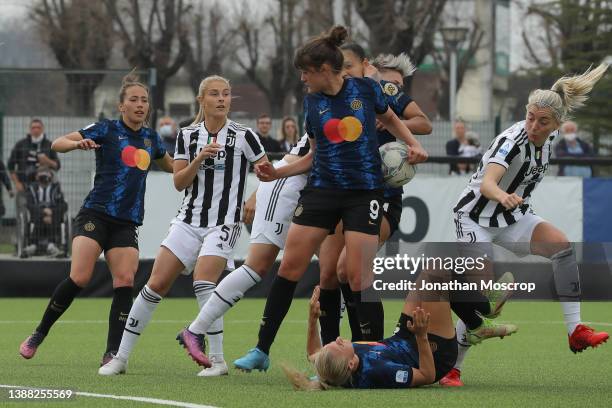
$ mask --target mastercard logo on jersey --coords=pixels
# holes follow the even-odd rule
[[[340,143],[344,141],[351,142],[356,140],[361,136],[363,129],[361,121],[353,116],[348,116],[341,119],[333,118],[328,120],[324,125],[323,129],[323,133],[332,144]]]
[[[130,167],[136,167],[141,170],[146,171],[149,167],[151,159],[149,154],[146,150],[142,149],[138,149],[133,146],[126,146],[121,153],[121,158],[124,164]]]

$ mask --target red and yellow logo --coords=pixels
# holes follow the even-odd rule
[[[151,159],[149,154],[146,150],[142,149],[138,149],[133,146],[127,146],[122,150],[121,157],[122,161],[129,167],[136,167],[144,171],[148,169],[150,164]]]
[[[356,140],[362,135],[363,128],[361,121],[353,116],[348,116],[341,119],[334,118],[327,121],[324,125],[323,132],[330,142],[335,143],[339,143],[345,141],[351,142]]]

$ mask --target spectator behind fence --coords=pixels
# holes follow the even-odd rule
[[[2,160],[0,158],[0,181],[6,188],[11,198],[15,195],[14,194],[10,180],[5,166]],[[5,212],[5,208],[3,200],[2,188],[0,185],[0,220],[4,216]]]
[[[462,156],[461,152],[461,148],[465,149],[469,144],[466,132],[466,126],[464,122],[459,120],[454,123],[453,129],[454,133],[454,138],[450,140],[446,143],[446,154],[449,156]],[[471,166],[466,163],[456,164],[458,163],[451,163],[449,170],[449,174],[465,174],[471,170]]]
[[[18,141],[11,152],[8,164],[8,169],[10,172],[15,188],[18,193],[24,192],[28,185],[35,180],[37,170],[39,166],[46,166],[54,170],[59,170],[60,166],[60,162],[56,152],[52,151],[51,146],[51,142],[44,132],[44,127],[43,122],[39,119],[33,119],[30,123],[30,132],[25,138]]]
[[[278,130],[278,138],[282,151],[286,153],[290,151],[292,147],[296,145],[298,138],[297,123],[295,119],[291,117],[284,117]]]
[[[561,126],[562,140],[555,146],[555,153],[557,157],[592,157],[594,153],[592,148],[588,143],[577,136],[578,127],[576,123],[572,121],[567,121]],[[567,176],[592,177],[592,170],[591,166],[575,165],[560,165],[558,173],[559,176]]]
[[[258,117],[256,124],[257,128],[256,132],[258,135],[261,143],[266,153],[279,152],[283,152],[280,143],[272,137],[271,137],[270,133],[272,125],[272,121],[270,116],[266,114],[263,114]]]
[[[481,156],[482,153],[478,134],[471,131],[466,132],[466,137],[467,143],[459,145],[459,156],[468,158],[477,157]],[[459,174],[467,174],[472,172],[472,166],[468,163],[458,163],[457,166]]]
[[[53,181],[53,172],[48,166],[40,166],[37,171],[36,176],[36,181],[28,185],[26,192],[26,200],[27,206],[30,216],[30,221],[34,227],[30,234],[28,244],[25,249],[26,255],[31,255],[44,250],[49,256],[57,256],[60,252],[57,244],[59,241],[61,232],[60,228],[62,220],[67,209],[67,204],[64,199],[59,183]]]
[[[163,142],[164,146],[171,157],[173,157],[176,143],[177,133],[177,125],[175,121],[169,116],[165,116],[160,118],[158,122],[158,132]]]

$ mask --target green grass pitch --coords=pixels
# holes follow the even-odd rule
[[[509,302],[500,320],[519,323],[519,333],[503,340],[493,339],[473,348],[465,363],[463,376],[466,386],[461,389],[444,389],[436,385],[414,390],[337,390],[321,392],[294,392],[284,377],[278,363],[284,361],[304,370],[309,369],[305,357],[306,300],[295,300],[272,349],[272,367],[267,373],[241,373],[231,368],[229,377],[206,379],[195,376],[199,370],[174,339],[177,332],[196,315],[196,299],[167,299],[162,302],[131,357],[126,375],[109,378],[98,376],[96,371],[105,345],[107,326],[105,322],[111,299],[78,299],[53,329],[33,360],[27,361],[18,356],[18,345],[33,330],[47,303],[47,299],[0,299],[0,384],[64,388],[85,392],[155,398],[223,407],[283,406],[316,408],[323,407],[418,407],[540,406],[561,407],[586,406],[612,406],[612,343],[575,355],[569,351],[559,304],[544,302],[537,303]],[[241,302],[225,316],[225,356],[230,363],[254,346],[264,301],[248,299]],[[75,400],[63,402],[8,402],[6,389],[0,389],[0,406],[14,407],[143,406],[148,404],[131,401],[121,401],[78,396]],[[609,303],[584,303],[582,312],[583,320],[595,322],[596,329],[611,330],[612,310]],[[385,304],[387,334],[391,332],[403,303],[388,300]],[[346,336],[348,329],[345,321],[342,331]]]

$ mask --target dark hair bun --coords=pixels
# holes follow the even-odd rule
[[[134,67],[129,73],[122,78],[122,86],[134,84],[139,84],[140,80],[139,76],[136,72],[138,67]]]
[[[333,46],[338,47],[342,45],[345,41],[348,36],[348,30],[343,26],[338,25],[331,28],[326,37],[326,38]]]

